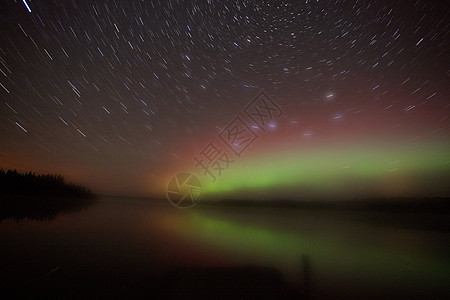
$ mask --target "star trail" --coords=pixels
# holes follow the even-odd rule
[[[373,196],[383,184],[383,195],[448,195],[445,179],[450,173],[449,128],[450,94],[448,54],[449,44],[449,3],[444,1],[165,1],[20,1],[7,0],[0,3],[1,34],[0,39],[0,167],[63,174],[68,180],[87,185],[100,194],[162,195],[170,177],[181,171],[201,172],[192,159],[263,89],[283,108],[284,114],[264,133],[249,123],[260,137],[227,174],[235,179],[218,179],[211,191],[233,192],[247,187],[272,190],[276,187],[309,186],[308,196],[324,181],[327,188],[346,176],[363,180],[369,187],[356,193],[346,193],[351,187],[343,182],[341,188],[331,188],[334,194]],[[301,172],[303,168],[315,176],[310,177]],[[286,157],[297,167],[292,171]],[[428,177],[432,183],[422,183]]]

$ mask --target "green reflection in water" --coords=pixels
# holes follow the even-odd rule
[[[353,280],[366,280],[371,284],[378,286],[404,286],[408,288],[418,287],[431,288],[445,288],[449,276],[450,260],[441,257],[430,255],[416,255],[413,250],[409,253],[404,253],[404,249],[396,249],[385,245],[369,246],[360,243],[352,244],[357,238],[348,238],[341,232],[332,228],[324,228],[323,234],[311,233],[296,233],[279,229],[275,229],[232,221],[222,218],[208,216],[205,212],[193,211],[179,225],[194,238],[209,246],[215,246],[239,260],[249,263],[274,266],[283,271],[292,280],[296,280],[299,272],[301,255],[307,255],[311,258],[312,272],[318,271],[328,277]]]

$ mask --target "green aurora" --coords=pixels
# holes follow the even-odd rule
[[[236,159],[234,163],[217,178],[216,182],[212,182],[209,177],[202,177],[205,198],[219,195],[232,197],[237,194],[241,197],[249,195],[278,197],[338,197],[404,197],[412,195],[416,196],[448,196],[447,182],[450,177],[450,148],[448,143],[434,143],[415,145],[388,145],[368,147],[331,147],[327,149],[315,149],[288,151],[251,158],[244,157]]]

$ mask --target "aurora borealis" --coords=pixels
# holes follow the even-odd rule
[[[0,40],[0,168],[60,174],[70,181],[85,185],[100,194],[157,197],[165,197],[167,183],[178,172],[195,172],[201,180],[206,198],[303,199],[325,199],[388,197],[448,197],[450,172],[450,92],[448,58],[449,7],[446,1],[284,1],[277,2],[267,1],[18,1],[6,0],[0,4],[1,35]],[[227,148],[227,153],[234,162],[213,183],[195,164],[194,159],[212,139],[223,148],[218,136],[235,116],[241,116],[259,137],[238,157]],[[264,132],[245,116],[244,108],[263,89],[284,111]]]
[[[444,195],[449,190],[443,178],[449,178],[449,168],[448,145],[429,145],[417,148],[393,145],[384,149],[374,149],[370,147],[334,148],[330,150],[323,149],[306,151],[301,150],[267,155],[243,162],[230,172],[223,175],[218,183],[208,183],[205,188],[205,192],[213,195],[225,194],[229,197],[234,197],[233,192],[237,191],[240,197],[253,198],[252,194],[262,198],[300,198],[304,200],[311,197],[325,199],[336,198],[340,199],[345,198],[384,197],[409,197],[420,196],[429,197]]]

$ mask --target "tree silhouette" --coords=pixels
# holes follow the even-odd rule
[[[25,173],[21,173],[16,170],[6,170],[0,169],[0,196],[15,196],[38,197],[63,197],[68,198],[77,197],[91,197],[92,193],[87,189],[79,185],[68,183],[65,182],[64,178],[60,175],[52,174],[42,175],[38,175],[32,172]]]
[[[44,175],[38,175],[31,172],[25,173],[21,173],[16,170],[6,170],[0,169],[0,222],[5,219],[10,218],[17,220],[30,219],[40,221],[44,221],[53,219],[60,213],[82,210],[90,206],[94,201],[94,195],[87,189],[79,185],[67,183],[61,175],[50,174]]]

